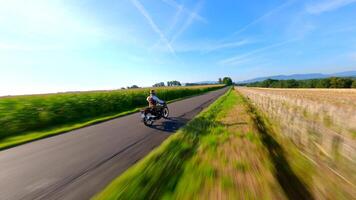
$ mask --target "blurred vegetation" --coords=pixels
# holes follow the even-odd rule
[[[182,85],[179,81],[173,80],[175,81],[169,81],[167,82],[167,86],[182,86]]]
[[[172,86],[176,87],[177,86],[182,86],[182,85],[179,81],[173,80],[175,81],[167,81],[167,86],[171,87]],[[151,87],[164,87],[166,86],[164,82],[160,82],[155,84]]]
[[[231,90],[221,97],[208,108],[190,122],[185,127],[165,141],[162,145],[153,151],[147,156],[116,179],[106,188],[93,199],[229,199],[312,199],[309,189],[296,173],[294,168],[286,158],[286,154],[278,142],[274,140],[267,130],[264,123],[256,119],[256,112],[251,110],[242,96]],[[293,155],[293,159],[299,162],[298,166],[304,171],[311,171],[311,167],[308,161]]]
[[[32,131],[47,129],[67,124],[71,124],[85,122],[99,117],[103,117],[129,111],[147,104],[146,99],[150,89],[145,89],[122,90],[110,91],[85,92],[54,94],[5,97],[0,98],[0,140],[12,136],[20,135]],[[167,101],[204,93],[224,87],[221,85],[213,86],[189,87],[156,88],[157,93],[160,98]]]
[[[251,83],[247,84],[242,84],[251,87],[256,87],[277,88],[356,88],[356,78],[344,78],[332,77],[330,78],[320,79],[298,80],[290,79],[292,80],[280,80],[268,79],[264,81]]]
[[[209,133],[209,130],[214,123],[214,121],[224,106],[224,102],[230,92],[228,92],[211,105],[208,109],[204,111],[191,121],[188,125],[165,141],[161,146],[153,151],[136,165],[128,170],[121,176],[115,180],[101,193],[95,199],[161,199],[172,195],[183,173],[186,163],[193,155],[199,146],[200,138],[204,135]],[[202,166],[202,170],[209,176],[211,171],[208,166]],[[197,180],[197,184],[201,184],[201,180]]]
[[[151,87],[165,87],[165,83],[164,82],[160,82],[155,84]]]
[[[225,77],[223,78],[219,78],[218,81],[219,84],[232,85],[233,83],[232,79],[229,77]]]
[[[232,85],[233,83],[232,79],[229,77],[224,77],[222,81],[223,84],[228,85]]]

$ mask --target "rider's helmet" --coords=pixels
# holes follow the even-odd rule
[[[155,95],[155,93],[156,95],[155,90],[150,90],[150,95]]]

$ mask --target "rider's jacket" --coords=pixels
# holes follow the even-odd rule
[[[165,102],[161,100],[156,96],[154,95],[151,95],[147,97],[147,101],[149,102],[149,106],[151,107],[156,106],[157,103],[163,104]]]

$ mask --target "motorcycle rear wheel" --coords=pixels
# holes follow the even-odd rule
[[[146,126],[152,126],[154,122],[154,120],[145,118],[144,117],[143,122]]]
[[[163,110],[163,117],[167,119],[169,116],[169,110],[166,106]]]

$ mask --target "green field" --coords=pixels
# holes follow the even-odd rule
[[[0,98],[0,149],[6,148],[26,142],[71,130],[95,123],[96,123],[136,111],[147,104],[146,99],[150,89],[145,89],[120,90],[112,91],[85,92],[71,93],[21,96],[7,97]],[[223,85],[215,85],[213,86],[179,87],[159,88],[156,89],[158,96],[165,101],[170,101],[186,97],[200,94],[224,87]]]

